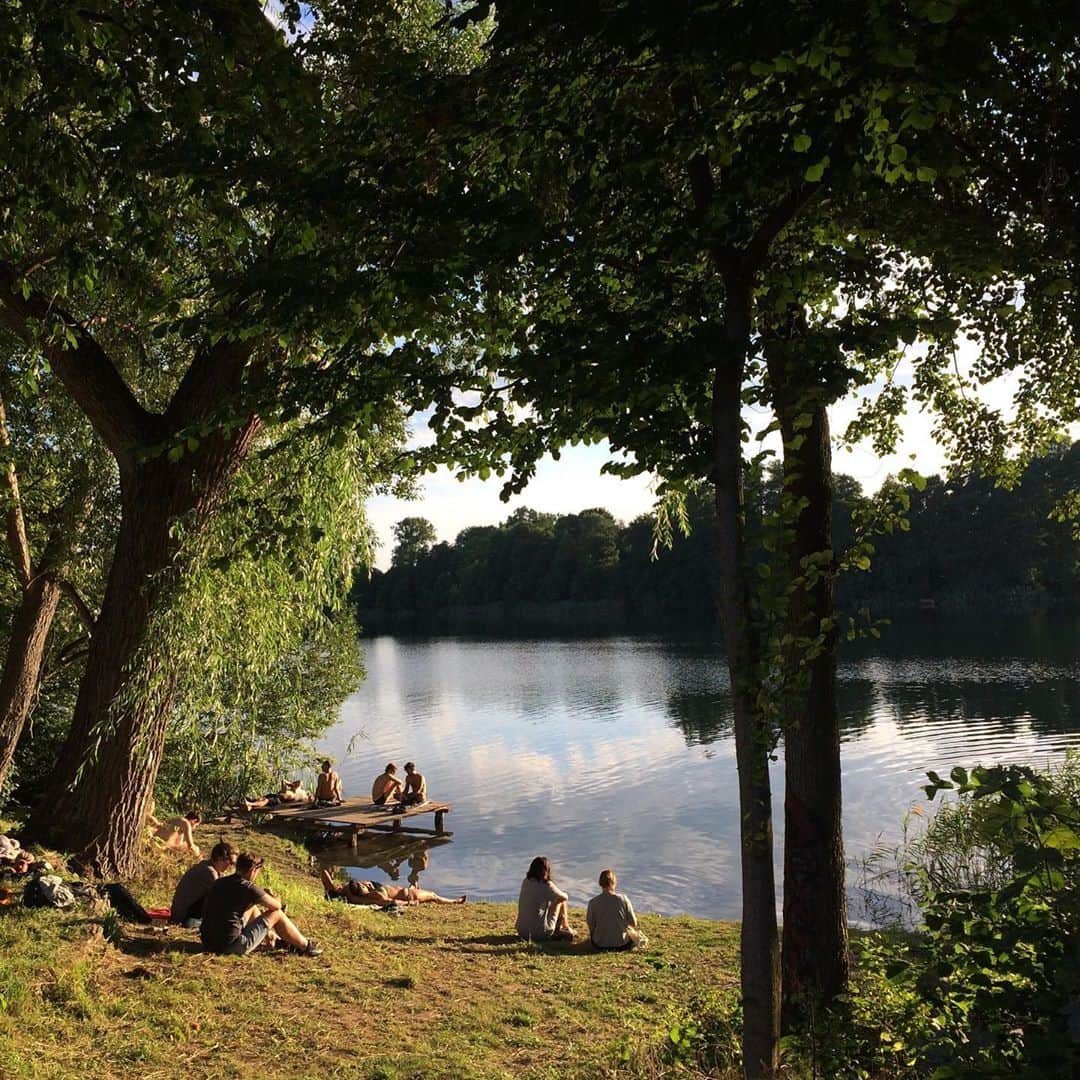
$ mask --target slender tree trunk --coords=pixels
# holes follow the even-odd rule
[[[849,974],[838,706],[836,691],[836,642],[831,518],[832,510],[831,448],[828,415],[824,403],[801,400],[787,388],[782,362],[770,357],[770,377],[776,391],[784,448],[784,487],[786,496],[800,507],[790,542],[790,571],[795,582],[787,623],[794,638],[824,639],[810,654],[795,646],[787,658],[785,744],[785,821],[782,968],[784,1024],[790,1027],[812,1010],[827,1005],[846,989]],[[806,577],[807,560],[826,559],[819,572]],[[798,415],[810,416],[809,427],[795,427]]]
[[[39,686],[48,638],[61,596],[60,584],[52,573],[45,572],[35,575],[24,589],[11,627],[8,647],[0,682],[0,785],[6,779],[18,742],[34,704]]]
[[[240,432],[211,438],[196,455],[171,464],[159,457],[121,471],[122,513],[118,538],[101,610],[93,634],[73,721],[50,785],[31,820],[28,831],[78,855],[78,863],[101,874],[132,875],[137,868],[142,844],[142,824],[161,760],[176,678],[163,644],[144,650],[152,615],[159,609],[167,587],[178,583],[183,572],[173,527],[178,518],[193,512],[195,527],[216,511],[234,469],[244,458],[258,424],[253,419]]]
[[[749,338],[750,283],[728,281],[725,349],[716,370],[713,384],[714,480],[718,530],[718,608],[731,684],[739,787],[742,903],[741,948],[741,981],[744,1071],[749,1080],[772,1077],[777,1073],[780,1024],[780,976],[769,771],[769,740],[756,707],[758,645],[745,569],[744,500],[742,461],[742,383]]]

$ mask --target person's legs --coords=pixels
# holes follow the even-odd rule
[[[308,949],[309,939],[303,935],[287,915],[280,910],[267,912],[254,922],[265,920],[269,928],[273,930],[280,939],[300,950]]]
[[[560,901],[549,910],[549,914],[554,917],[554,926],[551,934],[556,937],[571,938],[576,936],[568,921],[568,906],[566,901]]]
[[[410,887],[404,891],[408,894],[407,899],[416,903],[461,904],[467,902],[467,893],[458,898],[452,899],[443,897],[433,891],[421,889],[417,887]]]

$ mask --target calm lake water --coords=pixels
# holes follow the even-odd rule
[[[451,802],[452,842],[393,844],[372,841],[358,854],[340,848],[339,860],[377,879],[409,880],[448,895],[466,892],[477,899],[514,900],[528,863],[538,853],[552,859],[555,879],[579,906],[595,893],[598,870],[611,865],[639,910],[731,919],[739,915],[737,783],[726,672],[716,643],[629,637],[577,640],[404,639],[379,636],[364,642],[367,680],[342,708],[340,723],[324,739],[323,750],[337,758],[347,794],[364,794],[387,761],[415,760],[427,777],[431,797]],[[904,813],[923,802],[924,771],[1002,761],[1046,765],[1080,744],[1080,619],[1048,618],[952,621],[932,615],[883,630],[883,640],[853,647],[842,655],[839,667],[846,841],[849,860],[869,851],[881,837],[897,837]],[[773,775],[778,865],[782,838],[782,747]]]

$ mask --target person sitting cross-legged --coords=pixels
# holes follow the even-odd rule
[[[637,928],[637,919],[628,896],[616,893],[617,879],[614,870],[604,869],[599,876],[599,882],[602,892],[590,900],[587,907],[586,920],[593,947],[600,950],[624,950],[647,944],[647,938]]]
[[[204,900],[200,936],[205,950],[223,955],[246,955],[258,947],[271,931],[295,951],[308,956],[319,956],[322,951],[318,944],[301,933],[285,912],[285,905],[270,891],[261,888],[254,882],[263,865],[263,860],[246,852],[237,856],[235,873],[219,879],[212,887]]]
[[[373,783],[372,792],[372,801],[377,806],[382,806],[387,804],[389,800],[398,799],[402,790],[402,782],[397,776],[397,765],[391,762],[387,764],[384,772],[377,777]]]
[[[416,768],[414,762],[407,762],[404,767],[406,778],[400,800],[403,805],[423,805],[427,800],[427,792],[426,779]]]
[[[464,904],[467,900],[467,893],[453,899],[443,897],[436,893],[413,886],[403,886],[385,885],[369,881],[362,881],[351,879],[340,885],[336,883],[330,870],[324,869],[321,874],[327,899],[342,899],[352,904],[381,906],[393,902],[411,904],[431,903],[442,904]]]
[[[182,876],[177,884],[170,907],[170,922],[191,929],[198,928],[201,922],[203,907],[206,896],[220,877],[235,868],[237,857],[236,849],[229,842],[221,841],[212,848],[209,859],[203,860],[190,867]]]
[[[315,796],[316,802],[337,805],[342,802],[342,785],[340,775],[333,769],[331,760],[324,760],[317,781]]]

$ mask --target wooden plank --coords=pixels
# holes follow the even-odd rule
[[[431,813],[435,814],[437,831],[444,817],[452,808],[449,804],[432,802],[395,809],[391,812],[362,799],[348,799],[339,806],[317,808],[306,804],[278,807],[264,811],[271,820],[305,825],[309,822],[331,824],[348,824],[369,827],[383,827],[395,831],[404,819]]]

